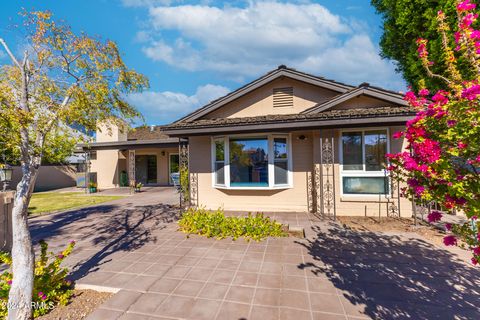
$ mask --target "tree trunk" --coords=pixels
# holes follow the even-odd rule
[[[32,318],[32,295],[34,280],[34,254],[30,232],[28,226],[28,207],[38,171],[38,166],[30,164],[22,163],[22,179],[17,186],[12,213],[12,232],[13,236],[12,249],[12,270],[13,274],[12,285],[9,294],[9,305],[8,320],[28,320]]]

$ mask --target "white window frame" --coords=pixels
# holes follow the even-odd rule
[[[389,183],[389,174],[386,169],[378,171],[366,171],[366,156],[364,139],[365,135],[365,132],[374,131],[385,130],[387,139],[386,153],[390,153],[390,131],[389,127],[380,127],[374,128],[371,127],[367,128],[360,128],[344,129],[340,130],[338,146],[339,151],[340,169],[340,186],[341,196],[350,197],[378,197],[379,194],[356,194],[348,193],[344,193],[343,182],[343,177],[388,177],[387,183]],[[362,132],[362,170],[344,170],[343,159],[343,134],[348,132]],[[384,197],[388,197],[391,193],[383,194],[383,193],[379,195]]]
[[[235,135],[215,136],[211,138],[211,157],[212,187],[219,189],[242,190],[262,190],[285,189],[293,188],[293,174],[292,143],[291,134],[287,133],[274,133],[270,134],[243,134]],[[229,150],[230,138],[267,138],[268,142],[268,187],[230,187],[230,154]],[[287,174],[288,184],[275,184],[274,179],[274,145],[273,147],[274,138],[287,138],[287,164],[288,172]],[[216,184],[216,172],[215,168],[216,158],[216,147],[215,142],[219,140],[224,140],[224,174],[225,184]]]

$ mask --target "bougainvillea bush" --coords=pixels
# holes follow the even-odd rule
[[[480,260],[480,234],[479,230],[480,202],[480,31],[475,29],[477,20],[476,5],[467,0],[457,2],[458,30],[450,30],[445,21],[444,12],[438,12],[438,30],[443,42],[444,61],[430,61],[428,51],[428,39],[417,39],[419,56],[429,76],[440,78],[445,82],[445,89],[434,93],[425,88],[416,93],[408,92],[405,97],[409,104],[418,110],[416,117],[407,123],[405,132],[396,133],[396,138],[405,137],[410,152],[388,155],[392,174],[407,183],[406,194],[417,201],[429,202],[435,201],[443,208],[442,212],[433,210],[428,217],[430,222],[441,221],[443,212],[455,210],[465,213],[469,221],[462,226],[445,224],[449,233],[444,239],[445,245],[455,245],[460,244],[469,248],[473,252],[472,263],[477,265]],[[463,79],[457,69],[460,64],[468,64],[477,76],[470,79]],[[444,63],[448,70],[447,74],[438,75],[431,72],[430,67],[435,63]],[[457,48],[450,50],[450,44],[454,40]]]
[[[68,274],[69,270],[60,266],[64,259],[69,256],[75,246],[75,242],[71,241],[65,250],[57,254],[48,251],[48,245],[43,239],[40,243],[41,250],[39,259],[35,262],[33,299],[32,300],[33,316],[38,317],[47,313],[56,305],[66,305],[73,294],[72,282],[66,278]],[[0,320],[7,317],[8,295],[12,282],[13,274],[9,271],[5,271],[0,277]],[[0,263],[4,263],[10,266],[12,262],[11,256],[7,253],[0,253]]]

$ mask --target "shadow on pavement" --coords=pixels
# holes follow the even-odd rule
[[[333,224],[327,229],[316,226],[312,227],[316,236],[303,244],[311,257],[311,261],[298,266],[319,276],[328,278],[351,304],[360,310],[364,304],[363,314],[374,319],[480,319],[480,270],[465,264],[448,251],[436,247],[425,241],[413,238],[408,241],[399,237],[370,232],[360,232],[343,229]]]

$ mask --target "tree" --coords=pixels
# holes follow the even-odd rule
[[[441,10],[446,16],[445,23],[453,30],[456,26],[456,12],[455,8],[456,0],[372,0],[371,3],[383,17],[383,34],[380,41],[381,55],[385,58],[395,60],[398,72],[402,74],[407,83],[417,92],[424,85],[434,91],[444,88],[444,82],[437,78],[428,76],[417,55],[417,47],[414,41],[420,33],[423,37],[430,40],[430,59],[436,63],[430,68],[437,74],[446,74],[447,72],[443,57],[442,39],[437,36],[437,28],[436,13]],[[458,70],[465,77],[470,79],[473,75],[468,64],[459,56]],[[453,49],[453,34],[448,34]]]
[[[23,12],[24,28],[27,44],[21,57],[16,57],[5,40],[0,38],[0,44],[11,60],[11,65],[4,65],[0,70],[0,98],[2,134],[6,132],[13,143],[18,149],[22,171],[22,178],[17,187],[13,205],[12,220],[13,239],[12,250],[12,260],[13,281],[9,295],[9,306],[14,306],[9,311],[8,319],[30,319],[33,278],[34,255],[27,220],[27,209],[41,162],[46,150],[58,143],[75,138],[69,128],[73,126],[82,127],[89,131],[93,131],[99,122],[119,123],[123,119],[132,119],[140,115],[135,108],[125,102],[124,95],[133,92],[138,92],[148,85],[147,78],[128,68],[123,62],[117,46],[114,42],[91,38],[84,33],[76,34],[65,24],[55,22],[49,12]]]
[[[446,68],[446,75],[435,74],[431,69],[430,55],[428,51],[429,41],[422,39],[417,40],[420,60],[428,75],[442,81],[446,90],[439,90],[432,97],[426,88],[420,90],[417,95],[413,92],[407,92],[406,98],[410,105],[419,110],[414,120],[408,121],[404,132],[396,133],[397,137],[404,136],[411,151],[388,156],[391,162],[389,169],[393,175],[408,183],[408,187],[405,191],[412,198],[428,202],[435,201],[447,211],[460,210],[466,214],[468,222],[461,226],[446,224],[446,228],[453,232],[444,238],[445,245],[462,245],[473,251],[472,263],[477,264],[480,260],[480,224],[477,218],[480,214],[480,39],[480,31],[472,28],[478,16],[474,11],[476,5],[467,0],[458,2],[457,9],[458,25],[455,34],[455,49],[452,51],[449,41],[452,32],[442,11],[437,13],[437,28],[443,49],[442,54]],[[472,77],[466,77],[458,70],[458,60],[459,56],[470,65]],[[442,212],[433,211],[427,216],[430,222],[441,221]],[[460,236],[462,243],[456,241]]]

